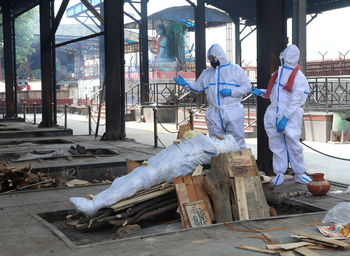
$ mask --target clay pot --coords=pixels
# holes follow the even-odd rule
[[[316,173],[312,174],[313,180],[307,184],[307,187],[310,192],[314,195],[317,196],[324,195],[328,192],[330,188],[330,184],[324,178],[324,173]]]

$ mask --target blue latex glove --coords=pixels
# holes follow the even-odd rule
[[[184,78],[182,76],[178,75],[178,77],[174,77],[173,79],[175,82],[177,84],[181,86],[185,86],[188,85],[188,81],[187,83]]]
[[[232,90],[230,89],[222,89],[221,88],[220,93],[223,97],[226,97],[231,96],[232,92]]]
[[[288,118],[284,117],[279,121],[279,122],[277,126],[277,132],[281,132],[285,130],[286,125],[288,121]]]
[[[266,94],[265,93],[259,89],[255,88],[253,88],[251,92],[253,95],[258,96]]]

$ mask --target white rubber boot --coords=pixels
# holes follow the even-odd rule
[[[296,175],[295,177],[295,181],[302,184],[307,184],[311,181],[310,176],[309,178],[306,174],[302,174],[300,175]]]
[[[279,174],[270,182],[275,186],[281,185],[284,181],[284,176],[283,174]]]

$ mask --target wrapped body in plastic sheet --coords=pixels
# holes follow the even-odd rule
[[[218,139],[213,137],[211,138],[201,134],[192,139],[184,140],[179,144],[174,144],[163,150],[153,157],[148,160],[148,165],[139,167],[135,169],[130,173],[114,180],[111,186],[107,189],[99,193],[91,200],[85,198],[75,197],[70,198],[76,209],[87,215],[92,215],[98,210],[116,203],[121,200],[132,196],[139,191],[143,189],[147,189],[166,181],[170,182],[175,177],[188,175],[200,164],[209,164],[212,156],[216,156],[221,153],[238,152],[240,148],[232,135],[226,135],[223,140]]]

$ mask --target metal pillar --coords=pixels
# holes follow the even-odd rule
[[[197,5],[194,9],[195,15],[195,55],[196,75],[196,79],[198,78],[204,69],[206,69],[206,48],[205,41],[206,43],[205,34],[205,4],[204,6],[205,1],[203,0],[197,0]]]
[[[306,24],[306,0],[293,0],[293,8],[292,29],[292,42],[299,47],[300,53],[300,60],[299,62],[301,71],[305,74],[306,74]]]
[[[123,1],[105,0],[104,3],[104,11],[105,33],[104,37],[105,41],[105,71],[106,93],[106,131],[101,140],[109,141],[112,140],[119,140],[123,138],[124,129],[125,122],[124,118],[125,114],[124,97],[124,43],[123,39],[124,35],[123,26],[124,25],[123,18]]]
[[[42,121],[39,127],[51,127],[55,125],[56,119],[56,80],[55,73],[56,75],[55,60],[55,36],[53,32],[52,34],[54,23],[54,0],[40,0],[40,37],[41,59],[41,71],[42,93]]]
[[[11,9],[5,5],[3,8],[3,31],[4,53],[4,60],[5,76],[6,98],[6,114],[5,118],[11,118],[16,117],[16,112],[15,89],[16,85],[15,83],[14,66],[15,68],[14,57],[14,51],[15,45],[13,44],[14,40],[13,41],[14,33],[14,20],[11,14]]]
[[[102,88],[105,75],[105,68],[104,70],[105,65],[105,61],[104,48],[105,50],[104,43],[104,38],[103,36],[99,36],[98,38],[99,52],[99,75],[100,81],[99,86],[100,90]],[[104,6],[102,3],[100,6],[100,13],[104,18]],[[104,25],[102,24],[100,26],[102,32],[104,28]]]
[[[235,25],[235,63],[241,66],[241,48],[240,31],[240,21],[239,17],[233,17],[233,22]]]
[[[149,79],[149,65],[148,58],[149,60],[148,53],[148,31],[147,6],[148,0],[145,0],[141,1],[141,15],[140,32],[139,30],[140,36],[140,73],[141,95],[141,105],[146,104],[144,103],[149,102],[149,85],[148,87]]]
[[[268,82],[273,72],[278,68],[280,62],[279,57],[280,52],[285,48],[287,40],[286,31],[285,0],[256,0],[257,8],[257,76],[258,88],[267,88]],[[272,154],[269,148],[268,138],[264,128],[264,115],[267,107],[270,103],[268,100],[258,97],[257,102],[257,131],[258,163],[259,169],[270,175],[273,175],[272,160]]]

